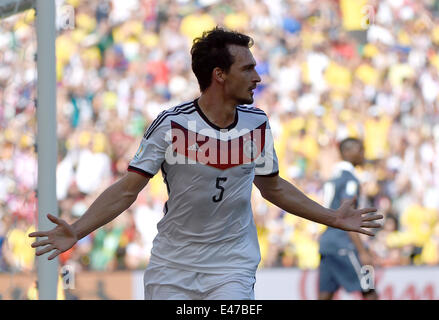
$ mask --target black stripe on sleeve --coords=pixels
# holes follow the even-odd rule
[[[245,105],[238,105],[237,108],[240,108],[249,110],[253,110],[262,112],[266,113],[261,109],[256,107]]]
[[[188,109],[181,110],[177,112],[173,113],[169,113],[162,117],[159,122],[157,122],[156,126],[150,130],[146,135],[145,133],[145,138],[148,139],[157,127],[169,116],[171,116],[181,114],[190,114],[196,111],[195,107],[191,106],[192,107],[188,107]]]
[[[167,110],[160,113],[158,117],[153,121],[144,135],[144,137],[149,137],[150,135],[155,129],[162,121],[165,118],[169,115],[173,114],[177,114],[182,111],[189,110],[191,106],[192,107],[193,102],[190,102],[176,107],[171,111]]]
[[[148,172],[136,167],[134,167],[130,165],[127,170],[130,172],[134,172],[139,174],[143,176],[149,178],[151,178],[155,175]]]
[[[261,174],[260,175],[256,175],[256,176],[269,177],[273,177],[278,175],[279,173],[279,171],[275,171],[275,172],[265,175]]]
[[[256,114],[266,116],[266,114],[262,112],[249,110],[239,109],[238,110],[242,112]]]

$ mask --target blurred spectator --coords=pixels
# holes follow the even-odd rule
[[[102,228],[100,228],[96,231],[95,235],[92,249],[90,253],[90,267],[92,270],[111,271],[115,270],[117,266],[116,255],[117,250],[119,246],[122,234],[124,230],[124,225],[118,223],[117,224],[118,220],[114,220]]]
[[[5,251],[4,253],[8,263],[12,270],[16,272],[21,271],[29,272],[33,270],[34,264],[35,254],[35,250],[30,246],[33,241],[27,236],[28,232],[34,232],[36,228],[32,225],[29,226],[24,219],[18,219],[15,226],[12,226],[9,230],[6,236],[6,242],[3,248]]]

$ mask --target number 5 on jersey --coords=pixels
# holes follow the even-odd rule
[[[217,177],[216,182],[216,188],[220,190],[220,191],[219,195],[216,195],[212,197],[212,200],[215,202],[219,202],[223,199],[223,195],[225,190],[221,183],[225,183],[223,182],[227,181],[227,177]]]

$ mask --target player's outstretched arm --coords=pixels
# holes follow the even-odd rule
[[[348,200],[343,202],[339,209],[335,210],[327,209],[309,198],[297,188],[277,175],[273,177],[256,176],[254,182],[264,198],[285,211],[318,223],[348,231],[353,231],[365,234],[371,236],[375,235],[368,229],[381,227],[381,224],[374,221],[384,218],[382,215],[374,214],[366,215],[370,213],[376,212],[376,208],[372,208],[354,209],[354,203],[355,199]]]
[[[96,199],[85,213],[74,223],[70,225],[64,220],[48,214],[48,218],[57,225],[54,229],[47,231],[38,231],[29,234],[29,237],[47,237],[47,239],[37,241],[32,243],[32,247],[41,249],[35,253],[38,256],[53,251],[48,258],[50,260],[72,247],[79,240],[95,230],[111,221],[124,211],[129,208],[136,199],[139,193],[148,183],[149,179],[133,172],[127,172],[122,178],[109,187]]]

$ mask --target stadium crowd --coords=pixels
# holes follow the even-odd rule
[[[256,92],[254,105],[268,113],[275,138],[281,176],[291,181],[313,199],[323,203],[323,182],[330,177],[333,165],[338,160],[337,142],[348,136],[358,137],[364,140],[367,164],[358,170],[362,185],[361,206],[375,206],[385,215],[384,226],[373,238],[363,237],[375,257],[376,266],[439,265],[439,80],[439,0],[397,0],[368,1],[330,0],[197,0],[113,0],[91,1],[67,0],[57,2],[59,9],[74,8],[74,25],[65,23],[66,16],[58,15],[58,35],[56,43],[58,153],[57,190],[60,217],[69,221],[77,219],[106,187],[124,174],[145,130],[161,110],[198,97],[199,87],[191,70],[190,47],[193,39],[217,24],[249,34],[256,41],[252,49],[262,81]],[[37,219],[36,91],[36,42],[34,10],[0,20],[0,272],[30,272],[35,270],[35,253],[27,234],[34,230]],[[152,243],[167,195],[162,178],[159,174],[154,177],[129,210],[104,227],[97,230],[60,256],[60,263],[73,265],[80,270],[143,269],[148,263]],[[288,214],[268,203],[254,190],[252,197],[255,221],[258,229],[262,258],[261,267],[295,267],[314,270],[319,265],[318,238],[325,227]]]

